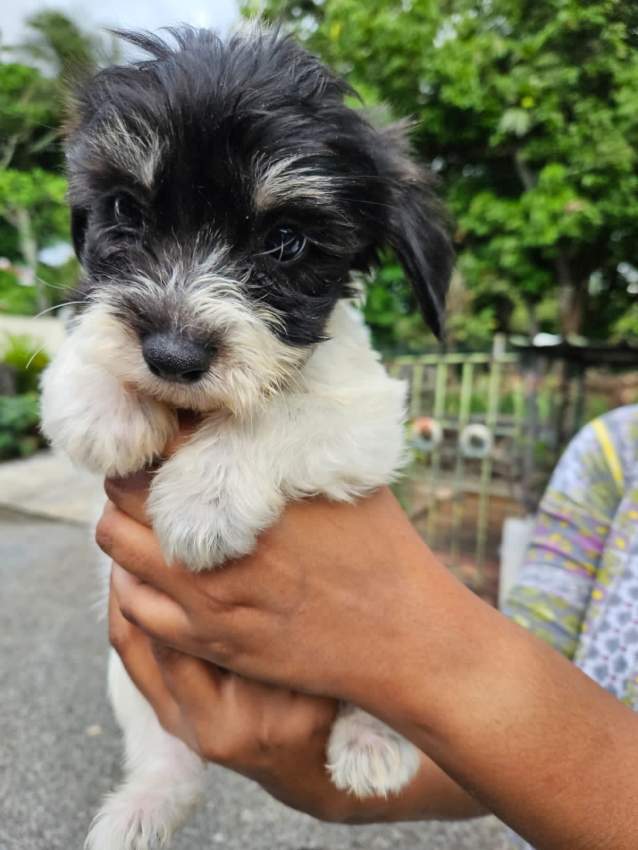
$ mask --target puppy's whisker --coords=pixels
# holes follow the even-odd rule
[[[65,307],[84,304],[84,301],[80,300],[76,300],[74,301],[70,301],[59,304],[53,305],[49,307],[44,309],[34,316],[33,318],[39,318],[46,314]]]
[[[279,255],[280,259],[283,254],[283,250],[294,243],[297,237],[291,237],[291,238],[279,245],[269,250],[258,252],[253,256]]]
[[[52,289],[63,291],[68,291],[70,286],[61,285],[52,283],[45,280],[37,274],[36,279],[39,285]]]
[[[45,347],[44,345],[34,351],[29,358],[25,365],[25,370],[28,371],[35,358],[42,352],[44,351]]]

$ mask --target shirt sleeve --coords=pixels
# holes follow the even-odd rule
[[[588,606],[608,534],[622,494],[622,481],[618,478],[619,466],[612,439],[603,418],[588,425],[573,439],[557,466],[540,505],[533,534],[520,575],[506,602],[504,613],[517,623],[544,639],[569,659],[573,658],[579,642],[582,623]]]

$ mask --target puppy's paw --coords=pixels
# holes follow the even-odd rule
[[[183,447],[158,471],[153,480],[148,503],[149,514],[164,555],[169,563],[177,561],[195,572],[219,566],[229,559],[246,555],[254,549],[259,532],[273,524],[281,510],[283,500],[281,494],[273,487],[239,477],[234,469],[228,470],[229,465],[241,463],[232,457],[209,460],[206,456],[206,444],[194,442]]]
[[[327,768],[336,787],[362,798],[377,796],[383,797],[400,792],[417,773],[420,762],[420,754],[417,748],[381,721],[354,707],[348,705],[337,718],[333,727],[328,744],[328,761]]]
[[[173,830],[172,824],[167,823],[163,809],[164,795],[154,795],[150,793],[127,794],[117,793],[109,798],[94,820],[84,845],[85,850],[158,850],[166,846]]]
[[[115,415],[99,419],[95,416],[89,424],[85,418],[86,431],[65,435],[71,439],[66,443],[68,453],[74,461],[92,470],[108,476],[125,476],[148,466],[158,456],[177,429],[177,422],[174,413],[155,401],[132,396],[121,402]]]
[[[181,486],[172,483],[173,477],[165,465],[153,479],[147,508],[163,553],[168,563],[177,561],[196,572],[219,566],[229,559],[247,554],[255,547],[257,532],[253,523],[236,515],[232,510],[232,506],[208,493],[194,494],[184,492],[190,482],[184,481]]]
[[[159,850],[166,847],[175,829],[181,824],[198,800],[194,794],[180,795],[178,788],[171,794],[169,777],[164,777],[164,787],[132,787],[125,785],[108,797],[92,824],[84,846],[86,850]]]
[[[75,387],[75,393],[61,397],[54,372],[51,380],[44,379],[42,401],[42,426],[45,434],[54,446],[67,454],[75,462],[92,471],[110,476],[123,476],[144,468],[158,455],[177,430],[177,420],[174,412],[154,400],[141,397],[124,387],[113,377],[97,369],[87,370],[86,382]]]

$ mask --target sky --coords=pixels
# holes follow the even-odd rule
[[[199,26],[209,26],[223,31],[238,18],[237,0],[105,0],[37,0],[15,0],[4,5],[0,22],[1,43],[10,44],[20,41],[24,19],[35,12],[47,8],[54,8],[66,12],[86,29],[102,26],[114,26],[122,28],[154,29],[183,22]]]

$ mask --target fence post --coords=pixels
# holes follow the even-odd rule
[[[464,495],[462,491],[464,467],[464,457],[457,445],[457,450],[453,489],[453,503],[452,532],[450,548],[450,566],[459,566],[460,551],[459,540],[459,531],[463,513],[463,499]],[[462,365],[461,391],[459,408],[457,441],[469,422],[471,414],[472,388],[474,366],[471,361],[467,360]]]
[[[429,546],[434,548],[436,544],[436,531],[438,507],[436,490],[440,475],[441,447],[435,444],[431,453],[430,472],[431,476],[430,489],[431,494],[426,526],[426,538]],[[445,414],[446,396],[446,383],[448,368],[446,360],[441,354],[438,359],[436,365],[435,394],[433,414],[434,419],[440,424]]]
[[[522,477],[521,493],[522,501],[526,514],[534,513],[536,506],[536,500],[534,494],[535,452],[538,429],[538,406],[537,391],[539,379],[539,356],[533,353],[522,355],[521,366],[523,374],[526,420],[525,434],[523,442]]]
[[[479,590],[482,586],[484,581],[483,567],[486,553],[489,495],[489,487],[491,476],[493,459],[491,451],[481,462],[481,467],[477,532],[476,560]],[[501,335],[495,335],[490,366],[488,389],[488,401],[485,425],[493,435],[497,423],[499,404],[500,375],[502,366],[501,359],[504,355],[505,338]]]

